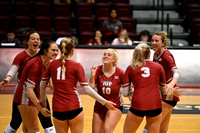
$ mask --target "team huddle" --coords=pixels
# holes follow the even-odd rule
[[[179,100],[181,92],[176,85],[180,75],[173,56],[165,47],[168,41],[166,32],[158,32],[154,33],[151,39],[151,44],[152,48],[155,52],[153,57],[153,61],[150,60],[151,48],[148,44],[138,44],[134,50],[131,63],[124,71],[117,66],[118,60],[118,54],[115,49],[109,48],[104,51],[102,58],[102,65],[98,66],[91,66],[91,74],[89,78],[89,83],[86,77],[82,64],[72,60],[75,48],[74,41],[70,38],[64,38],[60,43],[60,49],[61,55],[59,59],[56,59],[59,49],[57,45],[54,41],[44,40],[40,46],[40,37],[37,32],[31,31],[27,36],[25,42],[25,50],[20,53],[16,56],[10,69],[4,80],[0,83],[0,87],[6,86],[18,72],[17,78],[18,78],[14,93],[12,112],[12,120],[5,130],[6,133],[16,132],[23,121],[22,133],[39,133],[39,129],[38,116],[44,129],[45,133],[67,133],[70,128],[71,133],[83,133],[83,128],[84,116],[83,109],[77,86],[78,81],[88,95],[96,100],[93,113],[92,128],[92,133],[113,133],[114,130],[122,115],[123,109],[123,104],[122,95],[129,98],[132,103],[125,120],[123,133],[135,133],[146,115],[146,124],[142,133],[168,133],[168,128],[172,110]],[[46,88],[48,84],[53,91],[52,108],[52,115],[51,113],[48,100],[46,94]],[[51,121],[51,114],[53,117],[53,125]],[[94,88],[98,89],[95,92]],[[38,53],[39,45],[40,49]]]

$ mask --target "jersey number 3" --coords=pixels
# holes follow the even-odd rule
[[[146,77],[145,78],[150,76],[150,69],[147,67],[143,67],[142,66],[141,71],[145,71],[144,72],[142,75],[142,77]]]

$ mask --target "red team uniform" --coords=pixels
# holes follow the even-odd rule
[[[146,64],[134,70],[133,69],[131,66],[128,66],[125,73],[125,82],[124,87],[130,86],[132,81],[134,87],[134,91],[132,96],[131,107],[132,108],[136,110],[146,111],[161,108],[161,97],[159,87],[159,83],[166,83],[164,70],[162,66],[154,62],[149,60],[145,60]]]
[[[103,69],[103,65],[99,66],[98,67],[95,76],[94,81],[96,85],[99,96],[100,95],[104,98],[113,102],[117,104],[116,107],[120,107],[123,105],[122,96],[121,98],[120,88],[123,83],[124,71],[118,67],[116,66],[113,68],[115,69],[113,73],[108,77],[104,74]],[[95,112],[104,113],[108,110],[107,108],[98,102],[96,101],[94,108],[94,110]]]
[[[160,55],[158,57],[156,53],[154,53],[153,60],[155,62],[162,65],[165,71],[166,81],[167,84],[170,83],[173,78],[172,68],[173,69],[177,69],[177,67],[175,63],[174,57],[173,56],[169,50],[166,50]],[[173,96],[173,99],[170,100],[174,101],[179,101],[179,97]],[[162,98],[163,100],[167,100],[167,96],[165,95],[163,95]]]
[[[62,70],[62,61],[59,59],[58,59],[49,63],[49,64],[45,73],[45,74],[42,79],[43,82],[48,82],[49,78],[52,77],[53,84],[54,88],[52,104],[53,111],[60,112],[64,112],[74,110],[82,107],[82,105],[81,100],[79,96],[78,89],[76,88],[77,84],[78,80],[79,81],[81,86],[89,86],[87,81],[85,77],[85,73],[82,65],[79,63],[75,61],[71,60],[65,60],[66,62],[65,64],[66,70],[65,74]]]
[[[17,82],[19,82],[21,75],[22,71],[24,68],[26,64],[32,56],[33,55],[31,55],[25,50],[23,51],[16,56],[12,64],[13,65],[17,66],[18,70],[18,71],[17,80],[18,78]]]
[[[44,73],[46,66],[45,66],[41,57],[42,56],[36,56],[36,57],[32,59],[27,63],[22,72],[18,86],[14,97],[14,102],[17,103],[21,104],[30,105],[34,106],[34,105],[29,98],[26,93],[26,88],[34,88],[34,92],[37,98],[40,100],[40,82]]]

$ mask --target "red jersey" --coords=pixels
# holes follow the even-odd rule
[[[95,79],[94,80],[97,88],[98,94],[102,96],[104,98],[113,102],[117,104],[116,107],[119,107],[123,105],[122,96],[121,98],[120,88],[123,84],[124,71],[118,67],[114,67],[114,72],[108,77],[104,74],[103,67],[103,65],[99,66],[98,67],[95,75]],[[103,106],[103,105],[96,101],[95,105],[95,109],[101,108],[102,110]],[[105,106],[104,108],[106,108]]]
[[[12,64],[13,65],[17,66],[18,68],[18,75],[17,76],[19,82],[20,78],[22,71],[24,68],[26,64],[32,56],[33,55],[31,55],[25,50],[23,51],[16,56]]]
[[[151,110],[159,108],[161,108],[161,97],[159,87],[159,83],[166,83],[164,70],[162,66],[152,61],[146,60],[146,64],[134,70],[133,69],[131,66],[128,66],[125,73],[125,83],[126,85],[130,85],[132,81],[134,88],[134,90],[131,103],[131,108],[138,110]]]
[[[79,95],[78,90],[76,87],[78,81],[80,82],[81,86],[89,86],[85,76],[85,73],[82,65],[79,63],[75,61],[71,60],[66,60],[65,67],[66,67],[66,71],[65,74],[62,70],[62,61],[59,59],[58,59],[49,63],[49,64],[46,71],[44,76],[42,79],[43,81],[48,80],[51,76],[52,78],[54,88],[52,104],[53,111],[63,112],[73,110],[82,107],[81,99],[80,99]]]
[[[21,77],[14,97],[14,102],[27,105],[31,105],[34,106],[30,99],[29,98],[26,93],[26,88],[33,88],[35,94],[38,99],[40,100],[40,82],[44,73],[46,68],[41,57],[42,56],[36,56],[36,57],[32,59],[28,62],[27,63],[23,70],[21,74]]]
[[[87,44],[97,45],[97,43],[96,39],[91,38],[88,42]],[[108,42],[107,41],[103,41],[102,44],[103,45],[108,45]]]
[[[177,68],[174,57],[173,56],[169,50],[166,50],[160,55],[158,57],[156,53],[154,53],[153,60],[155,62],[162,65],[165,71],[166,81],[166,83],[172,82],[171,81],[173,78],[173,74],[172,69],[177,69]],[[174,96],[173,97],[173,101],[179,101],[179,98]],[[163,99],[166,100],[166,96],[163,96]]]

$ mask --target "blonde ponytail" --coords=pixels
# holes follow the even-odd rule
[[[61,55],[60,60],[62,60],[62,69],[64,73],[66,71],[65,62],[66,64],[65,58],[70,54],[71,50],[75,47],[74,42],[71,38],[63,38],[60,43],[60,47]]]
[[[145,64],[145,59],[148,59],[149,58],[150,46],[146,44],[138,44],[135,48],[133,54],[133,56],[132,60],[131,65],[134,70],[138,68],[139,67],[140,67]]]

